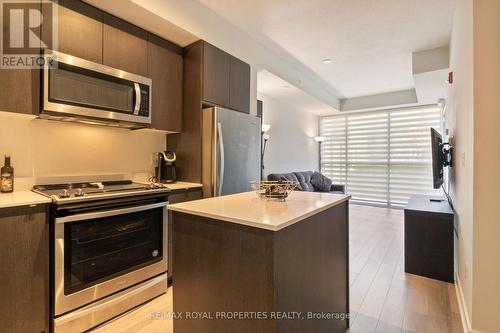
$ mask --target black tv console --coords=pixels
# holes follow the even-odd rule
[[[450,205],[447,200],[440,201],[430,200],[436,197],[424,195],[413,195],[410,199],[404,210],[405,221],[404,222],[405,244],[405,272],[423,276],[448,282],[454,283],[454,213]]]

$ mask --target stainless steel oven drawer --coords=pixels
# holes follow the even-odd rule
[[[89,305],[62,316],[54,320],[54,333],[66,333],[83,332],[101,324],[153,298],[165,293],[167,290],[167,274],[163,274],[157,277],[100,300]]]

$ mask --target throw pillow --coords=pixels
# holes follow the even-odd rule
[[[330,192],[331,187],[332,183],[332,180],[318,172],[314,172],[314,173],[311,178],[311,183],[317,192]]]

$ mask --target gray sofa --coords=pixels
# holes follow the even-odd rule
[[[311,183],[311,179],[315,173],[312,171],[304,171],[302,172],[297,172],[278,174],[269,174],[267,178],[271,181],[296,181],[298,184],[298,190],[312,192],[320,192],[317,190],[317,186],[315,186]],[[341,194],[345,194],[345,189],[344,185],[332,184],[329,191],[320,191],[323,192],[327,192]]]

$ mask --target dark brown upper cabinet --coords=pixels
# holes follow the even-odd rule
[[[206,42],[203,42],[203,100],[218,105],[225,106],[229,106],[230,67],[231,57],[230,55]]]
[[[148,57],[147,53],[148,47],[148,32],[109,14],[104,14],[103,49],[103,64],[108,66],[126,71],[135,74],[148,77]]]
[[[152,100],[152,128],[173,132],[178,132],[182,131],[183,97],[183,52],[182,48],[118,18],[108,14],[79,0],[58,0],[58,42],[57,51],[139,75],[152,78],[153,83]],[[40,70],[0,69],[0,111],[12,112],[38,115],[40,106]],[[50,31],[47,26],[42,23],[41,32],[42,36]],[[9,33],[5,28],[3,33]],[[48,6],[41,9],[47,10]]]
[[[33,69],[0,69],[0,111],[4,111],[32,115],[38,115],[39,111],[40,79],[39,70]]]
[[[103,63],[103,13],[97,9],[80,1],[74,0],[59,0],[58,15],[58,51],[64,53],[97,63]]]
[[[201,182],[202,176],[202,109],[206,106],[220,106],[249,114],[250,92],[250,66],[223,51],[204,41],[200,40],[184,48],[183,66],[184,70],[183,91],[183,125],[182,133],[168,136],[167,148],[176,152],[179,168],[177,169],[179,179],[192,182]]]
[[[33,115],[38,115],[39,113],[40,83],[40,71],[37,69],[21,69],[17,68],[11,69],[0,68],[0,111]],[[7,23],[3,27],[3,32],[4,36],[8,36],[10,32]],[[41,34],[40,26],[36,28],[32,28],[32,31],[37,35]]]
[[[250,66],[242,61],[204,41],[199,41],[196,46],[203,48],[202,57],[202,100],[206,103],[225,107],[245,113],[250,113]]]
[[[244,62],[234,57],[231,57],[230,67],[229,94],[229,104],[230,108],[241,111],[246,113],[250,113],[250,66]]]
[[[153,82],[152,89],[152,128],[173,132],[182,132],[182,103],[183,63],[182,48],[152,34],[149,34],[148,53],[148,57],[149,75]]]

